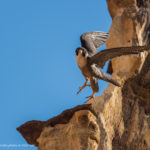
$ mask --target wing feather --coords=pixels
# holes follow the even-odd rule
[[[91,32],[87,32],[81,35],[80,38],[81,43],[82,47],[86,48],[90,56],[92,56],[97,53],[97,48],[99,47],[105,43],[107,39],[109,34],[106,32],[97,31],[93,31]]]
[[[107,61],[112,59],[113,58],[118,57],[123,55],[138,54],[141,52],[144,52],[142,51],[150,49],[150,46],[135,46],[131,47],[122,47],[107,49],[103,50],[91,57],[89,63],[92,64],[94,63],[95,64],[99,67],[103,68],[105,64]]]

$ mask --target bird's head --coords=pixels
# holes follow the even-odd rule
[[[77,57],[78,55],[79,57],[79,55],[86,58],[88,57],[88,53],[86,49],[82,47],[78,47],[80,48],[77,48],[75,52]]]

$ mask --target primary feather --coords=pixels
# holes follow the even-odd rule
[[[92,64],[96,64],[99,67],[103,68],[105,64],[107,61],[112,59],[113,58],[118,57],[123,55],[138,54],[141,52],[144,52],[142,51],[150,49],[150,46],[135,46],[131,47],[122,47],[107,49],[103,50],[100,52],[99,52],[90,58],[90,62],[88,63]]]
[[[87,52],[88,52],[89,56],[92,56],[97,53],[97,48],[104,44],[105,44],[106,41],[109,35],[110,34],[106,32],[96,31],[90,31],[92,32],[87,32],[81,35],[80,38],[81,43],[82,47],[86,48]]]

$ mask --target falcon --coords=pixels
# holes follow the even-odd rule
[[[120,87],[121,85],[115,80],[111,77],[106,74],[99,69],[104,67],[105,63],[113,58],[118,57],[123,55],[138,54],[141,52],[150,48],[150,46],[142,46],[124,47],[120,47],[102,50],[103,51],[98,52],[97,49],[98,48],[105,43],[108,38],[109,34],[106,32],[95,31],[91,32],[87,32],[81,35],[80,38],[81,43],[81,47],[77,48],[75,52],[76,54],[76,58],[77,64],[83,75],[85,79],[85,83],[80,87],[78,92],[76,93],[79,94],[86,86],[90,86],[91,87],[93,92],[91,96],[85,97],[88,98],[94,98],[95,93],[96,93],[99,91],[98,80],[103,80],[109,82],[114,85]],[[86,84],[89,82],[90,82],[90,84]]]

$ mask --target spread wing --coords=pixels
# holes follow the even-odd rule
[[[107,32],[93,31],[91,32],[87,32],[81,35],[80,38],[81,43],[82,47],[86,48],[87,52],[88,50],[89,56],[92,56],[97,53],[97,48],[104,44],[105,43],[107,39],[109,34]]]
[[[124,55],[137,54],[144,51],[145,50],[146,50],[150,49],[150,46],[134,46],[132,47],[121,47],[109,49],[102,50],[102,51],[91,57],[89,63],[91,64],[95,63],[93,64],[97,64],[97,66],[103,68],[105,64],[107,61],[112,59],[113,58],[118,57]]]

